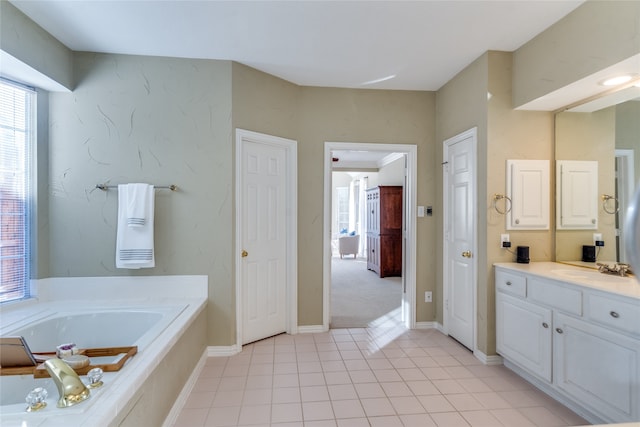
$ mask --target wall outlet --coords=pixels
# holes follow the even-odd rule
[[[601,233],[593,233],[593,241],[595,246],[604,246],[602,245],[598,245],[597,241],[598,242],[602,242],[603,241]]]
[[[501,234],[500,247],[503,248],[508,248],[511,246],[510,243],[510,235],[508,234]]]
[[[430,291],[425,291],[425,302],[432,302],[432,292]]]

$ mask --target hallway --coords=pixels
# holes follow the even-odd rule
[[[343,258],[333,257],[331,267],[331,309],[330,328],[354,328],[398,325],[401,321],[402,277],[391,277],[379,278],[377,274],[367,269],[366,259],[347,257]]]

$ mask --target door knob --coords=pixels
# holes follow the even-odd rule
[[[471,252],[469,251],[464,251],[463,253],[462,251],[462,256],[466,258],[471,258],[472,256]]]
[[[246,250],[242,250],[241,255],[243,258],[248,256],[248,252]]]

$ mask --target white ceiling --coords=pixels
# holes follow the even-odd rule
[[[300,85],[333,87],[415,90],[436,90],[487,50],[513,51],[580,5],[584,0],[539,1],[450,1],[329,1],[216,1],[212,0],[190,1],[179,0],[127,1],[9,0],[20,10],[72,50],[127,54],[234,60]]]

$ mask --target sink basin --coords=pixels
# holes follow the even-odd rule
[[[585,281],[590,282],[595,284],[600,283],[622,284],[629,280],[629,276],[625,277],[613,274],[608,274],[602,273],[597,270],[589,270],[585,269],[584,271],[571,269],[552,269],[550,272],[557,275],[562,278]]]
[[[600,273],[592,272],[588,272],[578,271],[570,269],[551,269],[551,273],[559,275],[567,278],[580,279],[585,279],[594,278],[594,274],[600,275]]]

